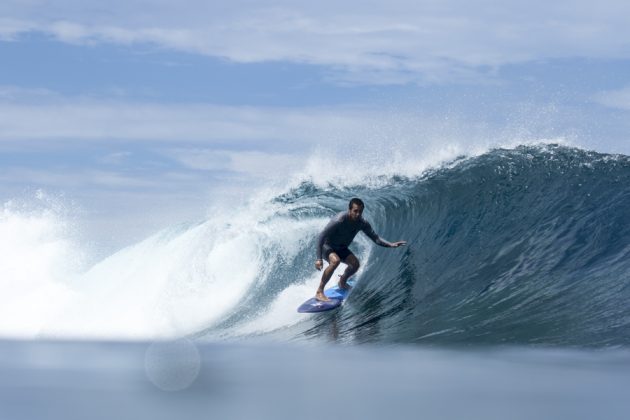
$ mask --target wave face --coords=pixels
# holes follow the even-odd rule
[[[523,146],[509,150],[497,149],[477,157],[462,158],[416,179],[392,177],[369,186],[323,187],[307,182],[272,200],[281,210],[274,216],[290,223],[316,221],[317,230],[336,212],[345,209],[351,196],[361,196],[366,203],[365,216],[381,236],[389,240],[408,240],[408,247],[390,250],[376,246],[359,233],[352,247],[362,262],[355,289],[344,306],[335,312],[306,316],[295,314],[295,307],[314,292],[320,274],[313,269],[316,230],[308,232],[299,243],[301,248],[288,256],[274,248],[266,250],[270,267],[264,281],[251,288],[244,299],[217,323],[197,334],[206,337],[263,335],[288,339],[329,338],[345,342],[456,344],[530,344],[576,346],[624,346],[630,344],[630,158],[553,145],[543,146]]]

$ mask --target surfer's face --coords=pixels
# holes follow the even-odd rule
[[[363,207],[353,204],[351,209],[349,211],[349,215],[351,220],[353,221],[357,221],[361,216],[363,212]]]

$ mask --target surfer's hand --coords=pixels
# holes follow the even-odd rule
[[[323,267],[323,261],[321,259],[317,259],[319,260],[316,260],[315,265],[316,269],[320,272]]]
[[[398,241],[393,243],[392,242],[392,247],[396,247],[395,248],[402,246],[404,246],[408,243],[405,241]]]

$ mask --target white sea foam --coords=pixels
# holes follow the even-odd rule
[[[573,141],[562,137],[541,139],[520,135],[504,135],[500,140],[488,138],[482,133],[462,133],[451,127],[443,131],[434,127],[421,136],[410,138],[408,133],[400,137],[395,137],[395,132],[386,138],[375,137],[365,138],[360,141],[340,139],[337,147],[331,149],[329,145],[315,148],[306,160],[302,170],[293,174],[290,184],[296,185],[304,181],[313,182],[316,186],[324,187],[330,184],[340,187],[365,186],[377,187],[386,184],[394,177],[416,178],[424,174],[427,170],[439,167],[459,157],[476,157],[494,148],[512,148],[522,145],[535,145],[554,144],[571,145]],[[286,188],[286,184],[282,184],[280,188]]]
[[[275,261],[281,256],[289,259],[302,249],[323,221],[313,220],[297,220],[282,216],[279,205],[253,199],[248,205],[226,212],[209,215],[207,220],[196,224],[170,227],[134,245],[125,248],[86,269],[75,264],[81,255],[78,245],[67,234],[69,223],[52,209],[33,213],[12,209],[6,204],[0,219],[0,283],[5,302],[0,308],[0,336],[145,339],[178,337],[203,329],[222,317],[242,299],[251,287],[265,283]]]
[[[82,254],[71,238],[67,225],[53,209],[26,209],[13,202],[6,202],[0,212],[0,287],[2,299],[0,306],[0,333],[5,336],[30,337],[39,333],[44,320],[52,316],[72,298],[73,291],[67,286],[67,282],[77,275],[82,258]]]

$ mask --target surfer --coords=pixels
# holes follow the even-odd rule
[[[338,285],[343,289],[350,289],[347,281],[359,268],[359,260],[348,248],[359,231],[363,231],[375,244],[385,247],[394,248],[405,245],[407,241],[399,241],[391,243],[379,237],[368,222],[361,216],[366,205],[358,198],[352,198],[349,203],[348,212],[344,211],[334,216],[319,236],[317,247],[317,259],[315,263],[316,270],[322,271],[324,257],[329,263],[328,267],[324,270],[319,287],[316,293],[316,299],[322,301],[329,301],[330,299],[324,295],[324,288],[334,272],[341,262],[347,263],[347,268],[340,277]]]

